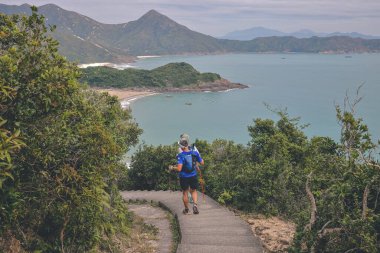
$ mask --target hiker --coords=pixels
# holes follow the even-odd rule
[[[181,188],[183,193],[183,201],[185,209],[183,211],[184,215],[189,213],[189,202],[188,193],[190,189],[191,196],[193,200],[193,213],[198,214],[199,212],[197,204],[197,191],[198,185],[197,170],[199,170],[197,163],[204,165],[204,162],[200,155],[198,151],[191,148],[189,144],[189,136],[186,134],[182,134],[178,143],[181,149],[181,153],[177,154],[177,171],[179,171],[180,183]]]
[[[191,195],[190,191],[188,191],[188,199],[190,204],[193,204],[193,199]],[[199,153],[199,152],[195,145],[193,143],[190,148],[190,149],[195,151]],[[188,135],[184,133],[185,134],[181,134],[180,136],[180,140],[183,137],[188,139],[189,140],[189,136]],[[178,147],[178,154],[182,153],[182,151],[181,147]],[[187,141],[189,142],[191,141]]]

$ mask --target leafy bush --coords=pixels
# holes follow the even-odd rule
[[[213,82],[221,79],[221,76],[220,75],[215,73],[211,73],[207,72],[208,73],[202,73],[200,77],[200,81],[203,82]]]
[[[111,236],[118,231],[126,233],[129,227],[126,210],[115,186],[116,178],[123,166],[119,162],[130,146],[137,143],[137,138],[141,131],[133,121],[129,111],[122,110],[116,98],[82,89],[77,81],[79,70],[57,53],[58,43],[48,36],[43,17],[38,15],[33,7],[33,14],[28,17],[0,15],[0,88],[8,92],[1,92],[1,140],[10,143],[2,147],[1,153],[2,171],[0,178],[2,184],[0,202],[0,237],[10,233],[21,242],[22,248],[27,251],[56,252],[84,252],[95,248],[104,237]]]
[[[136,153],[132,156],[131,167],[128,173],[129,183],[123,183],[127,186],[126,189],[147,190],[178,190],[179,188],[177,176],[174,172],[169,172],[168,167],[176,164],[176,154],[178,153],[178,149],[175,145],[169,146],[161,146],[155,147],[154,146],[144,146],[140,146]]]

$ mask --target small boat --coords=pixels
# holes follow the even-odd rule
[[[346,55],[345,58],[352,58],[352,56],[348,55]]]
[[[192,103],[188,102],[184,103],[187,105],[192,105]]]

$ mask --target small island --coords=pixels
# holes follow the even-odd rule
[[[115,95],[122,99],[122,94],[126,92],[143,93],[185,92],[224,91],[232,89],[241,89],[249,87],[239,83],[233,83],[223,78],[219,74],[213,73],[201,73],[195,69],[188,63],[182,62],[180,63],[170,63],[152,70],[144,70],[131,68],[120,70],[105,66],[99,67],[90,67],[82,69],[83,73],[81,81],[90,85],[90,87],[108,91],[111,95]]]

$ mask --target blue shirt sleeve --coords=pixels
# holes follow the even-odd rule
[[[177,163],[179,164],[183,164],[183,156],[180,155],[182,154],[178,154],[177,157]]]
[[[201,163],[203,159],[201,158],[200,153],[196,151],[195,153],[197,160],[197,162]]]

